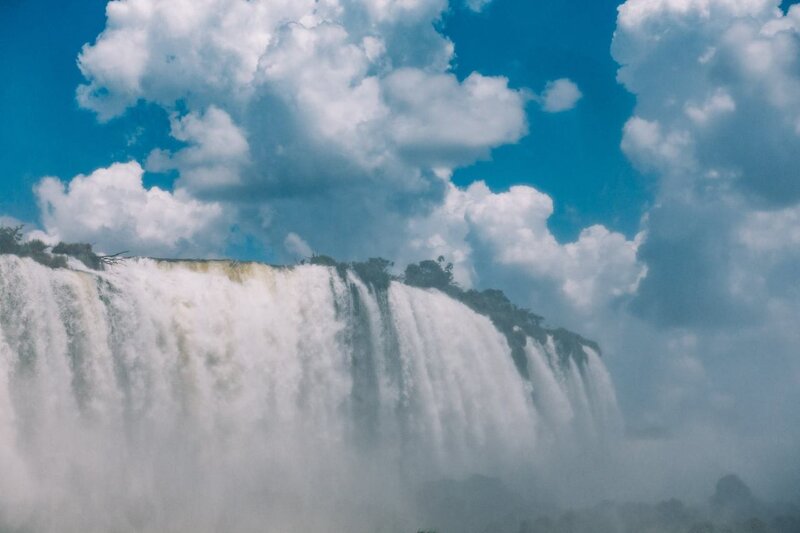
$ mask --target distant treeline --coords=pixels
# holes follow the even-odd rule
[[[418,533],[434,533],[438,531],[456,531],[466,533],[747,533],[800,533],[800,503],[796,494],[788,494],[789,502],[765,502],[755,497],[747,486],[737,475],[725,475],[718,481],[713,496],[704,504],[690,504],[674,498],[657,503],[605,501],[591,507],[567,509],[531,509],[547,505],[538,505],[513,492],[498,479],[477,476],[461,481],[446,480],[432,483],[424,488],[418,496],[427,522],[442,529],[422,529]]]

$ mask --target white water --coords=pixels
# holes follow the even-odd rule
[[[587,348],[588,363],[561,368],[554,345],[528,341],[530,382],[518,374],[505,339],[487,319],[443,294],[394,283],[380,298],[352,274],[344,281],[334,270],[313,265],[284,270],[255,264],[165,262],[132,260],[101,273],[51,269],[11,256],[0,256],[0,525],[49,532],[120,531],[394,531],[416,527],[407,495],[423,481],[481,473],[503,477],[548,462],[554,449],[573,444],[592,445],[617,420],[613,388],[599,356]]]

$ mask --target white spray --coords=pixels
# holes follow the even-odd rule
[[[0,255],[0,527],[28,527],[41,531],[315,531],[412,529],[414,513],[406,505],[409,490],[424,481],[479,473],[502,476],[546,462],[549,451],[566,438],[596,439],[618,417],[612,384],[597,353],[586,347],[586,362],[562,364],[551,340],[542,345],[528,338],[529,379],[523,378],[515,365],[505,338],[488,319],[442,293],[393,282],[387,291],[375,291],[351,273],[343,277],[334,269],[318,266],[284,268],[225,262],[167,262],[144,259],[130,260],[101,272],[48,269],[29,260]]]

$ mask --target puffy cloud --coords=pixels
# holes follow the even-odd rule
[[[313,256],[313,251],[309,245],[298,235],[296,233],[290,232],[286,237],[284,241],[284,245],[289,253],[291,253],[301,258],[307,258]]]
[[[453,54],[453,45],[431,26],[446,6],[446,2],[427,0],[400,2],[371,1],[283,2],[216,0],[191,5],[160,0],[119,0],[109,4],[107,28],[93,45],[84,47],[78,62],[89,83],[79,88],[79,102],[107,119],[142,99],[170,107],[178,100],[186,101],[194,113],[212,104],[244,122],[244,115],[254,114],[253,106],[285,106],[312,140],[338,144],[354,159],[371,166],[383,164],[410,143],[415,145],[426,142],[432,133],[444,143],[475,150],[470,159],[483,156],[490,147],[515,141],[526,132],[523,95],[508,88],[506,79],[473,75],[462,83],[446,71]],[[424,122],[430,129],[420,138],[412,137],[410,127],[419,124],[422,114],[435,113]]]
[[[224,201],[242,217],[240,228],[258,236],[280,257],[284,238],[290,231],[307,237],[315,250],[330,246],[341,256],[382,252],[373,247],[381,228],[396,227],[405,216],[429,209],[441,200],[451,169],[488,156],[494,147],[515,142],[527,133],[526,91],[510,88],[506,79],[474,73],[461,81],[449,70],[455,48],[434,26],[447,6],[447,0],[291,0],[207,0],[192,3],[167,0],[117,0],[108,4],[106,28],[93,44],[84,46],[78,61],[87,82],[78,89],[78,101],[106,121],[141,101],[157,104],[171,114],[171,135],[185,146],[179,149],[153,151],[146,165],[151,172],[178,170],[178,186],[207,201]],[[345,240],[338,227],[352,228]]]
[[[668,324],[720,324],[765,315],[759,310],[771,297],[760,290],[763,271],[757,267],[750,250],[776,240],[787,239],[793,232],[784,226],[794,223],[790,214],[800,200],[800,134],[797,130],[800,106],[800,6],[792,6],[787,14],[780,10],[778,1],[756,0],[630,0],[619,8],[619,20],[611,51],[620,64],[619,80],[637,96],[636,114],[625,124],[622,148],[636,165],[660,177],[658,197],[647,222],[648,238],[640,253],[651,269],[639,295],[639,309]],[[783,227],[783,234],[769,237],[764,229]]]
[[[649,121],[634,115],[624,125],[621,147],[624,153],[638,166],[645,170],[667,170],[671,171],[685,164],[683,160],[690,141],[687,134],[681,131],[672,131],[665,133],[659,121]]]
[[[424,236],[412,241],[412,245],[430,255],[442,254],[453,258],[457,275],[462,283],[470,284],[475,276],[468,265],[479,247],[494,263],[512,269],[524,279],[549,282],[554,285],[557,292],[578,311],[596,311],[613,299],[634,293],[646,270],[636,258],[643,235],[631,240],[600,225],[595,225],[583,230],[575,242],[560,244],[546,224],[553,211],[553,203],[550,197],[529,186],[515,186],[504,192],[494,193],[482,182],[476,182],[465,189],[450,187],[446,201],[428,219],[412,221],[412,231]]]
[[[372,19],[376,22],[386,22],[395,23],[399,21],[406,21],[416,23],[423,21],[430,21],[437,17],[447,6],[447,0],[403,0],[399,1],[391,0],[361,0],[353,3],[366,5]]]
[[[190,197],[186,192],[180,189],[171,193],[155,187],[147,189],[142,185],[143,170],[137,162],[117,164],[98,170],[87,176],[78,175],[66,185],[55,178],[45,178],[36,185],[35,192],[39,202],[44,228],[51,239],[92,243],[104,251],[128,250],[134,253],[166,254],[205,253],[217,246],[226,233],[224,213],[221,205],[203,203]]]
[[[704,126],[709,122],[718,116],[735,111],[736,107],[735,103],[729,94],[723,89],[718,89],[715,93],[708,98],[704,103],[700,104],[687,103],[685,109],[687,116],[699,126]]]
[[[750,249],[756,251],[777,251],[793,249],[800,249],[800,206],[794,206],[789,208],[773,211],[754,211],[748,214],[740,228],[739,235],[743,243]]]
[[[212,100],[236,101],[250,95],[260,59],[279,26],[311,16],[327,17],[329,2],[320,2],[318,11],[313,0],[262,2],[207,0],[201,2],[137,0],[117,0],[108,3],[106,10],[107,20],[106,27],[93,45],[85,45],[79,57],[79,66],[89,82],[78,89],[78,99],[82,105],[97,112],[101,119],[108,119],[118,115],[141,99],[170,104],[188,96],[194,103]]]
[[[180,184],[188,189],[197,190],[210,190],[236,186],[240,184],[240,171],[249,161],[249,145],[243,131],[234,124],[227,113],[214,106],[210,106],[204,113],[191,112],[182,117],[173,116],[171,120],[171,133],[173,137],[188,145],[173,154],[163,150],[155,149],[148,158],[147,169],[156,173],[176,168],[180,173]]]
[[[775,2],[771,0],[629,0],[619,7],[618,28],[625,31],[638,31],[651,22],[665,21],[671,25],[678,19],[698,19],[711,23],[713,15],[720,14],[741,18],[760,15],[767,11],[775,8]]]
[[[449,167],[469,162],[479,157],[488,155],[489,149],[499,144],[513,143],[528,131],[523,109],[525,98],[521,93],[508,89],[508,79],[497,77],[486,77],[474,72],[460,84],[452,74],[432,76],[420,70],[402,69],[391,74],[386,81],[387,98],[392,109],[403,109],[402,113],[393,114],[389,127],[391,137],[404,155],[415,161],[437,167]]]
[[[550,113],[556,113],[573,109],[582,97],[582,93],[576,84],[572,81],[565,78],[561,78],[547,83],[543,92],[540,97],[543,110]]]
[[[692,164],[694,175],[717,177],[721,186],[732,187],[772,205],[786,205],[800,200],[800,181],[792,170],[800,160],[800,137],[797,126],[800,115],[800,7],[794,5],[786,15],[779,10],[779,2],[763,0],[738,1],[708,0],[678,1],[631,0],[620,7],[618,27],[612,48],[615,57],[620,64],[619,79],[637,98],[637,117],[659,127],[667,148],[680,138],[681,157]],[[640,129],[626,127],[624,145],[635,146]],[[651,151],[650,163],[657,164],[662,152]],[[670,76],[670,83],[664,83],[664,76]]]

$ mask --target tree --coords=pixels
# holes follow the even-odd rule
[[[68,243],[60,242],[52,249],[53,253],[70,256],[76,258],[89,268],[99,270],[103,268],[103,261],[101,257],[95,254],[90,244],[82,243]]]
[[[364,262],[354,262],[349,265],[352,269],[364,282],[378,290],[387,290],[393,278],[388,269],[395,263],[382,258],[371,258]]]
[[[46,266],[53,268],[67,268],[67,256],[74,257],[80,261],[89,268],[96,270],[102,270],[105,266],[115,264],[124,259],[123,252],[111,255],[99,255],[94,252],[90,244],[82,243],[68,243],[60,242],[52,248],[44,242],[38,239],[24,240],[23,226],[0,226],[0,254],[10,254],[22,257],[28,257]]]
[[[404,279],[406,284],[423,288],[434,288],[446,291],[453,285],[453,264],[446,262],[444,256],[439,256],[436,261],[430,260],[425,260],[415,264],[408,265],[405,271]]]
[[[23,225],[13,227],[5,226],[0,226],[0,253],[9,254],[15,254],[19,252],[20,246],[23,236],[22,231]]]
[[[0,226],[0,254],[10,254],[22,257],[28,257],[46,266],[53,268],[65,268],[67,265],[65,257],[54,256],[47,252],[48,245],[41,240],[35,239],[24,242],[23,228],[22,224],[14,227]]]

